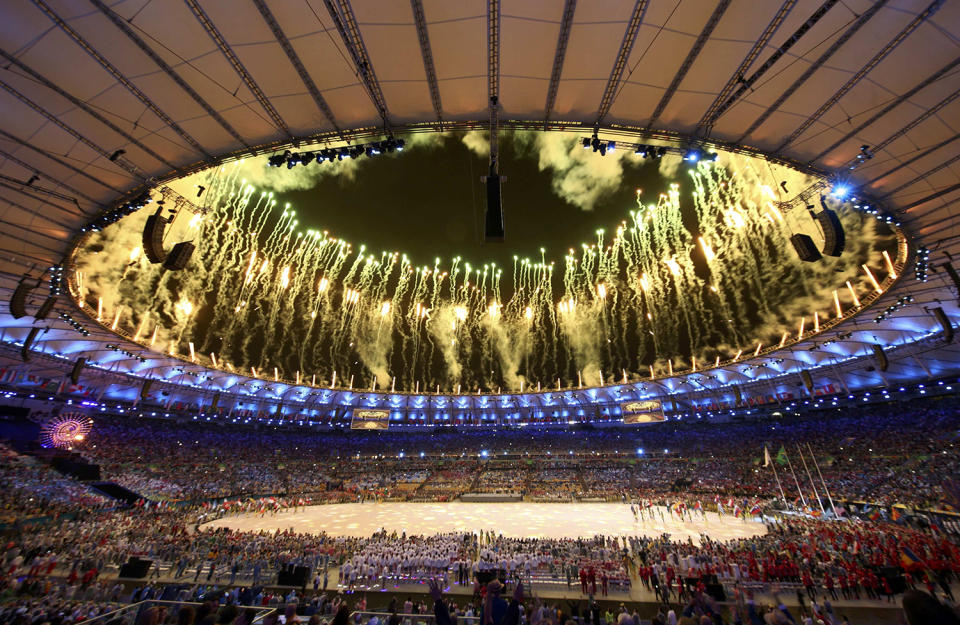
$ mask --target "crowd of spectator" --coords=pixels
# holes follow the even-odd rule
[[[400,500],[449,500],[470,492],[517,495],[540,501],[656,499],[679,492],[695,497],[813,498],[811,479],[827,488],[836,499],[923,508],[944,507],[943,477],[960,473],[960,411],[950,399],[917,406],[887,404],[856,410],[722,424],[678,422],[635,428],[622,427],[575,430],[522,428],[490,431],[368,432],[321,431],[204,423],[101,417],[81,452],[100,465],[105,477],[152,499],[187,500],[244,495],[312,494],[316,500],[337,501],[376,498]],[[765,446],[776,462],[777,475],[763,463]]]
[[[132,555],[153,561],[149,576],[195,585],[223,584],[256,588],[277,582],[277,572],[303,566],[311,569],[312,602],[329,592],[372,589],[439,578],[450,584],[471,585],[478,574],[494,572],[504,579],[543,580],[599,597],[638,583],[662,600],[685,603],[700,595],[712,579],[746,592],[778,586],[804,591],[807,601],[867,598],[885,602],[898,593],[885,573],[895,569],[905,585],[951,601],[960,566],[956,536],[935,527],[922,529],[880,519],[839,522],[806,516],[796,501],[825,484],[837,502],[864,501],[875,507],[906,506],[906,510],[949,509],[959,503],[947,479],[960,473],[960,414],[951,400],[910,406],[888,405],[860,411],[722,424],[672,423],[635,429],[545,430],[514,429],[494,432],[367,433],[243,427],[102,416],[79,453],[99,465],[105,477],[150,499],[126,510],[34,458],[0,444],[0,513],[7,522],[36,517],[64,517],[53,522],[17,523],[0,555],[0,621],[73,623],[139,597],[124,594],[112,576]],[[274,513],[278,508],[369,499],[442,501],[484,491],[543,501],[602,500],[661,506],[684,503],[688,510],[731,500],[755,502],[767,512],[768,532],[750,539],[677,541],[665,535],[657,538],[596,536],[568,539],[504,538],[493,528],[466,528],[461,533],[434,535],[421,526],[406,533],[348,537],[282,531],[278,533],[197,528],[200,522],[239,512]],[[247,599],[276,606],[286,598],[262,593]],[[318,614],[332,615],[339,609],[326,602]]]

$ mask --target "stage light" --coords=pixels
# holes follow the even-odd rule
[[[582,140],[582,147],[585,149],[590,149],[591,147],[591,139],[585,136]]]
[[[700,160],[701,154],[698,150],[694,149],[690,149],[685,152],[683,159],[688,162],[695,163]]]
[[[836,184],[831,190],[831,195],[841,200],[845,199],[851,190],[849,186],[845,184]]]
[[[643,455],[644,453],[644,449],[642,448],[638,448],[637,450],[637,454],[639,455]]]

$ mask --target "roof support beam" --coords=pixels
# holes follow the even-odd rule
[[[30,189],[30,187],[25,187],[19,183],[15,186],[10,184],[7,182],[0,181],[0,187],[5,188],[18,194],[40,203],[44,205],[71,215],[71,216],[76,215],[79,211],[68,209],[68,208],[51,202],[45,199],[40,198],[33,194],[27,192],[25,189]]]
[[[498,117],[499,103],[500,69],[500,43],[501,21],[500,0],[487,0],[488,51],[488,100],[490,120],[489,126],[490,162],[490,175],[496,175],[498,171],[499,160],[498,155],[498,139],[499,121]]]
[[[950,166],[960,160],[960,154],[958,154],[940,163],[935,167],[898,186],[886,193],[881,197],[885,198],[890,197],[905,189]]]
[[[185,92],[212,118],[229,134],[239,143],[245,147],[250,147],[240,134],[206,101],[165,61],[141,38],[135,33],[128,23],[112,10],[101,0],[88,0],[98,9],[166,74]]]
[[[708,132],[719,117],[731,107],[760,78],[814,26],[839,0],[825,0],[823,4],[749,77],[744,77],[741,72],[732,77],[728,83],[730,91],[736,84],[740,85],[735,92],[724,95],[725,99],[717,98],[697,127],[706,127]],[[768,27],[764,34],[772,35],[771,27],[777,22],[774,31],[786,16],[783,5],[781,10]],[[740,71],[745,73],[753,59],[748,57],[741,65]],[[758,48],[754,57],[760,53]]]
[[[146,181],[146,176],[133,164],[121,157],[111,159],[112,153],[99,146],[62,121],[58,116],[51,113],[32,100],[27,97],[5,82],[0,80],[1,87],[40,115],[85,145],[105,158],[113,162],[136,178]]]
[[[930,147],[921,151],[905,161],[865,182],[864,184],[868,186],[904,168],[946,146],[960,138],[960,133],[953,135]]]
[[[60,181],[36,168],[28,163],[19,159],[15,156],[5,151],[0,150],[0,156],[4,159],[17,164],[40,178],[53,181],[74,195],[82,198],[101,208],[105,208],[105,206],[81,191],[65,183]]]
[[[570,34],[577,0],[565,0],[559,35],[546,100],[544,116],[544,124],[545,128],[551,117],[555,104]]]
[[[932,84],[960,65],[960,57],[957,57],[906,92],[893,100],[886,106],[850,131],[811,159],[808,164],[814,163],[866,128],[923,89]],[[948,97],[951,101],[958,95],[955,93]]]
[[[744,58],[736,70],[718,94],[713,102],[698,123],[695,132],[709,136],[712,130],[713,124],[720,113],[721,106],[730,96],[736,86],[744,81],[744,75],[759,55],[795,5],[798,0],[784,0],[783,4]]]
[[[648,0],[637,0],[623,38],[621,45],[598,108],[598,113],[595,125],[599,126],[610,110],[618,92],[624,70],[628,59],[634,45],[648,5]]]
[[[349,0],[324,0],[327,9],[355,65],[355,69],[361,80],[382,121],[384,128],[390,128],[389,115],[386,102],[367,51],[353,12]]]
[[[945,187],[931,194],[897,209],[898,212],[905,213],[912,209],[922,205],[928,202],[939,198],[960,189],[960,182],[946,187]]]
[[[856,73],[843,85],[822,105],[812,114],[792,133],[784,141],[774,152],[780,152],[797,139],[812,125],[839,101],[886,57],[942,6],[945,0],[934,0],[924,11],[920,13],[895,36]]]
[[[682,81],[697,58],[717,25],[730,4],[731,0],[720,0],[686,57],[667,88],[646,125],[648,127],[654,126],[669,103]]]
[[[820,57],[815,61],[785,90],[779,96],[750,126],[736,142],[742,142],[776,111],[819,69],[886,4],[888,0],[876,0],[870,7],[861,14],[859,18],[838,37]]]
[[[31,150],[63,167],[68,169],[79,175],[88,179],[93,182],[119,194],[121,190],[101,180],[65,161],[11,134],[0,128],[0,139],[5,139]]]
[[[432,103],[438,122],[438,129],[442,129],[442,105],[429,36],[422,0],[411,0],[411,7],[413,13],[425,71]]]
[[[185,0],[187,5],[237,73],[271,119],[276,128],[281,131],[292,141],[293,137],[287,125],[249,72],[240,60],[212,21],[202,8],[197,0]]]
[[[197,141],[164,112],[112,64],[97,51],[42,0],[33,0],[34,4],[52,20],[55,24],[96,61],[121,84],[137,98],[162,121],[179,135],[196,151],[211,159],[211,156]]]
[[[281,46],[316,104],[338,134],[340,130],[332,111],[303,64],[299,56],[296,52],[264,0],[252,0],[278,42]]]
[[[172,170],[177,167],[169,162],[153,150],[106,118],[97,111],[78,98],[67,92],[25,64],[20,60],[4,50],[0,49],[0,55],[9,63],[14,65],[29,75],[30,77],[69,101],[75,106],[106,126],[149,155]]]
[[[51,224],[53,224],[63,229],[70,229],[71,227],[54,219],[47,214],[40,213],[36,210],[14,201],[6,197],[0,197],[0,201],[4,202],[33,216],[34,218],[43,220]]]

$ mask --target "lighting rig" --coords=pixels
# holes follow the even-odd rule
[[[915,272],[916,281],[927,282],[928,278],[929,260],[930,251],[927,247],[923,246],[916,249]]]
[[[341,161],[347,158],[358,158],[362,156],[374,157],[385,153],[402,152],[406,142],[401,139],[395,139],[391,137],[383,140],[364,144],[360,144],[335,148],[324,148],[317,150],[298,152],[286,150],[281,154],[274,154],[268,158],[268,165],[272,167],[281,167],[286,166],[289,170],[298,165],[307,165],[315,161],[319,164],[326,161]]]
[[[100,231],[124,217],[138,211],[152,201],[148,191],[145,191],[138,196],[118,206],[111,211],[100,215],[85,227],[81,228],[81,232],[94,231]]]
[[[83,325],[78,322],[69,314],[65,312],[61,312],[59,315],[59,318],[72,327],[76,331],[85,337],[90,335],[90,333]]]
[[[718,154],[700,145],[690,145],[684,148],[671,146],[658,146],[640,143],[627,143],[610,140],[600,139],[596,132],[590,137],[583,137],[580,142],[583,149],[590,150],[603,156],[619,149],[632,149],[634,154],[642,158],[659,159],[669,153],[675,153],[679,155],[686,161],[692,163],[701,162],[713,162],[717,160]]]
[[[59,265],[51,266],[49,270],[51,274],[49,285],[50,297],[55,297],[62,293],[63,279],[63,268],[60,264]]]
[[[894,314],[914,301],[914,296],[906,295],[900,297],[895,303],[889,306],[879,315],[874,320],[875,323],[880,323],[890,317]]]

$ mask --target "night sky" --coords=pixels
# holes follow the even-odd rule
[[[322,178],[316,188],[277,195],[280,201],[290,202],[297,211],[301,229],[321,228],[358,246],[366,243],[368,252],[395,251],[408,254],[415,265],[432,265],[437,256],[446,261],[458,255],[475,266],[492,261],[509,273],[515,255],[539,260],[541,246],[547,249],[547,257],[562,265],[562,257],[569,248],[596,241],[595,231],[602,227],[610,234],[635,206],[636,188],[644,188],[645,202],[654,202],[665,185],[655,162],[626,165],[623,186],[614,193],[602,198],[591,212],[560,199],[551,188],[552,171],[539,171],[537,154],[505,133],[501,137],[501,176],[508,178],[502,185],[506,237],[503,243],[482,244],[485,192],[480,177],[488,171],[488,160],[472,151],[457,137],[443,137],[441,146],[412,148],[391,156],[365,157],[354,181],[332,176]],[[313,163],[309,167],[330,166]]]

